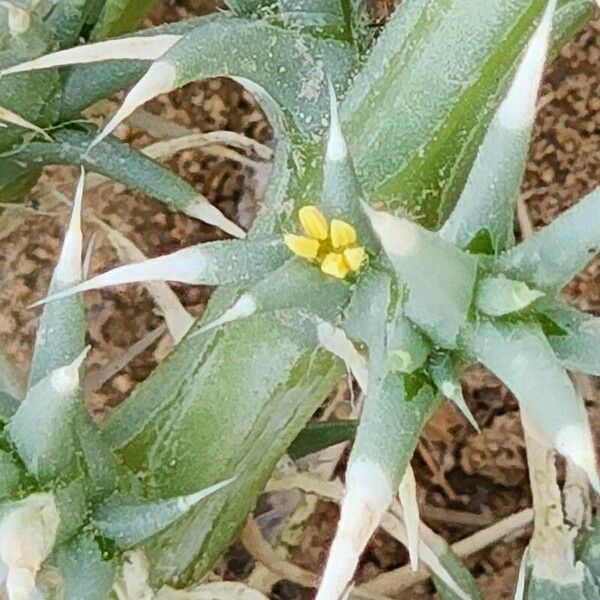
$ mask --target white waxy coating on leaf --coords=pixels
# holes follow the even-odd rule
[[[231,322],[248,317],[255,313],[258,307],[255,298],[249,293],[245,293],[228,309],[218,318],[204,325],[193,333],[191,337],[201,334]]]
[[[419,530],[420,520],[415,477],[410,463],[407,467],[400,483],[398,493],[403,512],[408,541],[407,545],[409,553],[411,570],[416,572],[418,568],[419,546],[420,535]]]
[[[327,161],[340,162],[346,159],[347,155],[347,145],[342,130],[338,111],[336,95],[333,86],[330,81],[329,85],[330,105],[330,120],[325,159]]]
[[[81,218],[82,202],[85,183],[85,169],[81,167],[79,179],[77,185],[71,214],[67,228],[58,262],[53,275],[53,285],[54,289],[59,290],[69,287],[81,281],[82,277],[82,268],[81,259],[82,255],[83,239],[81,227]]]
[[[350,464],[346,473],[346,491],[341,508],[341,514],[336,535],[332,544],[327,562],[316,600],[338,600],[342,598],[353,577],[360,555],[389,507],[393,497],[393,492],[389,479],[379,464],[369,460],[359,460]]]
[[[91,44],[83,45],[47,54],[38,58],[12,66],[0,71],[0,76],[9,74],[76,64],[82,64],[112,60],[156,60],[176,43],[180,40],[182,36],[165,34],[166,35],[132,37],[103,41]]]
[[[4,565],[8,571],[5,583],[9,600],[28,599],[35,589],[35,578],[43,563],[53,549],[60,522],[60,516],[53,495],[48,493],[33,494],[14,504],[14,508],[6,513],[0,522],[0,566]]]
[[[346,366],[356,379],[364,394],[367,392],[368,379],[368,369],[366,360],[358,351],[354,345],[348,338],[344,331],[324,321],[320,321],[317,327],[317,333],[319,342],[324,348],[344,361]]]
[[[0,120],[23,128],[31,130],[41,135],[48,140],[52,138],[42,129],[36,125],[28,121],[19,115],[5,108],[0,106]]]
[[[497,116],[499,122],[507,128],[512,129],[525,129],[530,127],[535,117],[536,100],[548,50],[553,18],[556,6],[556,0],[549,0],[541,21],[529,42],[506,97],[498,109]]]
[[[175,66],[166,60],[159,60],[152,64],[146,73],[130,91],[126,96],[121,106],[99,134],[93,141],[90,148],[96,145],[107,136],[127,117],[137,108],[158,95],[163,93],[167,93],[173,90],[176,84],[177,75]]]

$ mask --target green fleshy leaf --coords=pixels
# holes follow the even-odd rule
[[[95,25],[90,38],[94,40],[120,35],[126,33],[135,29],[143,18],[152,8],[156,4],[157,0],[107,0],[104,4],[99,18]]]
[[[72,481],[64,487],[60,488],[54,490],[55,501],[60,515],[60,522],[57,534],[57,543],[68,540],[84,523],[86,518],[88,509],[86,499],[86,483],[81,477]]]
[[[580,311],[560,301],[545,301],[536,307],[541,324],[553,350],[563,366],[571,370],[600,376],[600,318]]]
[[[172,281],[203,285],[242,284],[252,283],[284,264],[289,254],[281,239],[242,240],[207,242],[188,247],[173,253],[135,263],[129,263],[103,273],[70,288],[50,295],[41,302],[53,303],[77,293],[109,286],[140,282],[165,281]]]
[[[475,430],[479,431],[479,427],[464,398],[458,372],[451,358],[447,353],[437,352],[431,358],[429,368],[429,372],[439,392],[454,403],[469,422],[473,426]]]
[[[482,142],[457,205],[440,232],[441,236],[462,248],[468,247],[478,233],[484,229],[490,234],[494,253],[514,245],[513,223],[516,202],[527,158],[535,113],[537,96],[545,62],[556,3],[550,1],[521,58],[507,93],[495,114]]]
[[[279,13],[285,25],[289,27],[304,29],[317,36],[329,37],[350,40],[350,31],[348,31],[348,24],[344,10],[344,3],[340,0],[278,0]]]
[[[365,460],[380,465],[389,480],[391,489],[396,490],[412,456],[422,429],[426,422],[440,404],[440,397],[434,395],[430,386],[422,385],[414,397],[407,395],[404,376],[396,372],[388,372],[378,383],[378,376],[369,375],[369,386],[350,458],[349,463]]]
[[[43,128],[53,123],[58,116],[58,100],[59,80],[58,73],[39,73],[25,73],[12,77],[4,77],[0,79],[0,106],[12,111],[28,121]],[[50,50],[53,43],[53,37],[45,25],[34,16],[31,16],[30,25],[26,31],[17,36],[8,35],[9,44],[5,47],[0,47],[0,69],[31,59]],[[23,141],[23,130],[14,126],[2,127],[0,139],[0,152]]]
[[[470,353],[504,382],[516,396],[520,404],[537,424],[553,446],[585,471],[594,487],[600,488],[596,467],[592,436],[583,402],[577,395],[565,370],[561,367],[548,342],[538,327],[522,324],[515,325],[480,321],[465,332],[462,340]]]
[[[354,439],[357,427],[357,421],[353,420],[331,420],[329,421],[314,421],[308,424],[297,436],[288,449],[289,456],[294,460],[299,459],[309,454],[314,453],[342,442]]]
[[[44,23],[52,33],[61,48],[68,47],[76,44],[79,40],[82,30],[96,0],[67,0],[54,3],[51,12],[45,16]]]
[[[439,226],[457,201],[491,118],[507,86],[509,74],[545,4],[542,0],[518,0],[514,2],[474,2],[470,0],[431,3],[426,0],[414,0],[401,3],[376,43],[363,69],[357,76],[342,105],[341,113],[360,182],[368,195],[386,203],[388,207],[400,209],[431,228]],[[592,15],[592,4],[577,2],[577,10],[569,3],[558,11],[558,23],[570,33]],[[564,43],[564,29],[557,29],[555,36]],[[435,87],[424,86],[423,81],[436,81]],[[570,10],[565,19],[560,14],[565,10]],[[397,115],[398,119],[389,119],[390,114]]]
[[[476,581],[460,560],[449,547],[445,544],[446,548],[444,552],[439,555],[440,562],[445,569],[450,575],[459,588],[465,592],[470,600],[483,600],[483,596],[481,591],[478,586]],[[432,571],[430,571],[434,583],[439,595],[442,600],[460,600],[459,596]]]
[[[472,303],[477,271],[477,258],[463,252],[437,235],[410,221],[387,213],[367,209],[367,214],[389,260],[402,283],[407,287],[408,295],[404,308],[407,316],[441,346],[447,348],[453,347],[461,327],[465,324]]]
[[[94,510],[93,522],[102,535],[114,541],[119,547],[124,549],[129,548],[152,537],[180,519],[205,498],[228,485],[231,481],[225,481],[188,495],[152,502],[141,502],[118,494],[112,496]]]
[[[486,277],[479,282],[476,293],[476,305],[478,309],[486,315],[495,316],[500,316],[519,311],[525,308],[535,301],[544,296],[542,292],[530,289],[524,282],[512,280],[504,277]]]
[[[193,81],[220,76],[232,77],[251,91],[255,89],[264,90],[278,102],[286,114],[305,135],[312,136],[320,130],[326,122],[328,103],[327,75],[339,90],[344,89],[348,82],[354,57],[348,45],[340,42],[321,40],[269,25],[261,21],[251,21],[222,15],[221,19],[207,20],[203,25],[191,31],[153,63],[146,73],[127,95],[119,109],[97,139],[102,139],[139,106],[159,94],[171,91]]]
[[[82,534],[57,547],[50,559],[50,563],[56,568],[62,580],[60,587],[62,591],[64,600],[105,600],[110,597],[111,590],[115,575],[115,568],[114,564],[106,560],[96,542],[88,534]]]
[[[11,162],[17,165],[26,165],[37,169],[40,165],[55,164],[83,165],[88,171],[99,173],[145,193],[159,200],[172,210],[181,212],[223,228],[233,234],[239,236],[244,234],[239,228],[228,220],[189,184],[158,163],[125,144],[111,138],[106,140],[90,149],[90,145],[95,136],[89,128],[85,131],[64,128],[53,132],[54,143],[33,142],[12,153],[4,155],[9,167]]]
[[[600,221],[600,189],[599,187],[561,215],[550,224],[521,243],[500,256],[495,263],[496,268],[510,277],[522,280],[534,287],[545,291],[556,292],[572,279],[600,250],[600,232],[596,224]]]
[[[63,473],[76,458],[76,442],[74,419],[79,407],[79,384],[78,371],[82,357],[71,364],[54,370],[31,387],[6,429],[19,454],[29,470],[41,482],[60,477]]]
[[[231,540],[251,509],[277,461],[322,401],[342,372],[341,366],[329,353],[316,349],[317,340],[307,340],[304,321],[288,313],[278,317],[269,313],[257,314],[219,330],[183,340],[169,357],[103,425],[104,439],[116,449],[123,462],[133,471],[142,474],[147,496],[150,500],[190,493],[202,486],[233,476],[237,479],[219,494],[209,498],[199,507],[143,546],[152,566],[154,581],[170,580],[182,583],[205,572]],[[216,318],[231,301],[231,291],[223,290],[214,295],[203,322]]]

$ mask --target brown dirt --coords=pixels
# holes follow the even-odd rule
[[[482,516],[493,522],[530,505],[522,435],[515,398],[488,373],[475,367],[463,379],[468,403],[482,428],[478,435],[451,406],[445,406],[428,425],[413,464],[417,476],[420,502],[438,516],[425,521],[451,543],[480,529]],[[600,20],[588,26],[563,52],[547,73],[522,193],[536,227],[544,225],[600,183]],[[34,211],[14,217],[15,230],[0,235],[3,251],[0,257],[0,338],[6,350],[25,369],[29,361],[39,312],[25,307],[45,294],[65,223],[66,209],[60,207],[54,217]],[[148,255],[157,255],[199,242],[215,239],[222,234],[185,216],[169,213],[157,202],[114,185],[105,185],[86,197],[86,206],[129,237]],[[270,139],[269,127],[252,97],[228,80],[195,83],[146,105],[148,111],[202,132],[228,128],[267,143]],[[103,365],[162,322],[146,290],[134,284],[86,294],[92,367]],[[254,201],[254,173],[245,166],[197,151],[185,151],[166,163],[235,219],[242,204]],[[487,599],[512,598],[518,564],[530,532],[526,531],[468,558],[466,564],[478,578]],[[338,507],[322,501],[307,522],[297,547],[289,549],[294,563],[318,573],[334,531]],[[90,398],[90,410],[99,415],[122,400],[136,384],[146,378],[158,361],[156,347],[141,354]],[[407,562],[406,550],[383,533],[377,533],[362,559],[358,577],[361,581]],[[600,263],[597,259],[566,289],[566,295],[580,307],[600,315]],[[155,23],[181,19],[213,8],[219,3],[165,1],[158,5],[150,20]],[[55,187],[70,197],[74,182],[72,169],[50,168],[30,196],[37,201]],[[253,563],[237,544],[219,567],[225,578],[246,578]],[[172,287],[192,314],[200,314],[209,295],[208,289],[179,285]],[[117,263],[116,255],[102,234],[98,233],[90,272],[101,272]],[[313,593],[289,582],[277,582],[270,597],[281,600],[307,600]],[[587,398],[595,431],[600,431],[600,397],[594,380]],[[122,125],[118,134],[138,146],[151,141],[147,134]],[[411,589],[406,598],[431,598],[434,590],[428,582]],[[438,515],[452,509],[473,516],[473,523],[458,523]],[[379,20],[390,3],[380,2],[374,20]],[[85,230],[88,240],[94,228],[88,223]]]

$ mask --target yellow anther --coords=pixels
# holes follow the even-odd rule
[[[344,279],[348,273],[349,270],[343,255],[336,253],[328,253],[324,258],[321,264],[321,268],[322,272],[340,279]]]
[[[302,226],[308,236],[316,240],[322,241],[326,239],[328,234],[327,220],[323,214],[314,206],[305,206],[299,210],[299,218]]]
[[[318,240],[303,236],[291,234],[284,234],[284,241],[288,248],[295,254],[301,257],[309,259],[316,259],[320,245]]]
[[[344,221],[332,219],[330,228],[331,242],[334,249],[342,249],[355,243],[357,238],[356,230],[349,224]]]
[[[348,248],[343,251],[343,255],[348,266],[352,271],[358,271],[363,263],[365,256],[365,249],[361,246],[356,246],[358,247]]]

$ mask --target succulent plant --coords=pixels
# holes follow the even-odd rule
[[[600,375],[598,318],[574,309],[558,298],[559,290],[596,255],[600,242],[600,191],[594,191],[544,229],[515,246],[514,213],[534,118],[537,92],[549,49],[560,45],[594,9],[591,1],[515,0],[509,3],[483,3],[472,0],[404,0],[375,42],[365,22],[363,2],[258,2],[228,2],[232,14],[222,13],[69,49],[75,38],[53,22],[68,5],[91,41],[104,36],[123,2],[106,2],[95,25],[88,25],[100,2],[43,3],[34,11],[13,3],[7,8],[10,42],[0,57],[0,101],[10,126],[1,142],[2,188],[11,192],[32,181],[44,163],[82,164],[70,223],[41,318],[27,391],[20,405],[8,395],[2,400],[0,555],[10,600],[32,596],[108,599],[124,551],[141,548],[147,558],[151,584],[182,586],[204,575],[239,530],[276,463],[346,368],[353,374],[366,397],[347,468],[340,521],[319,588],[318,600],[347,598],[359,555],[399,494],[404,511],[404,534],[413,558],[429,565],[444,598],[480,597],[474,582],[444,543],[419,527],[410,461],[423,426],[446,396],[477,426],[462,396],[458,375],[465,366],[480,361],[513,391],[534,432],[583,472],[600,493],[592,436],[585,410],[566,369]],[[116,126],[147,100],[198,79],[220,75],[234,78],[256,94],[276,131],[277,145],[269,186],[251,230],[246,234],[189,186],[155,162],[110,136]],[[85,323],[80,292],[109,285],[169,281],[218,286],[205,313],[153,374],[98,429],[85,413],[80,378],[85,357]],[[207,243],[120,267],[82,282],[80,217],[86,167],[145,191],[171,208],[218,226],[239,239]],[[600,587],[597,525],[582,542],[560,521],[557,546],[545,549],[564,569],[560,574],[539,567],[545,558],[533,545],[523,564],[521,597],[597,597]],[[71,121],[83,108],[140,77],[102,131]]]

